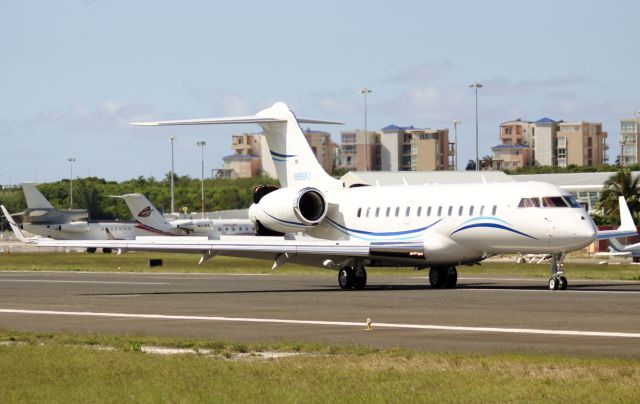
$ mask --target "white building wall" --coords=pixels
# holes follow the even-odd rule
[[[535,164],[543,166],[554,166],[555,127],[551,125],[536,125],[535,134]]]

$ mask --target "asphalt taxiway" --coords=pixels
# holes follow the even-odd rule
[[[493,352],[539,352],[565,354],[609,355],[640,358],[640,281],[601,281],[570,279],[570,289],[566,291],[548,291],[545,279],[534,279],[488,276],[461,277],[458,288],[451,290],[432,290],[423,276],[388,276],[370,275],[367,289],[360,291],[343,291],[338,288],[336,276],[321,272],[317,275],[239,275],[135,273],[21,272],[0,272],[0,329],[170,336],[220,339],[243,342],[293,341],[412,348],[422,350],[476,353]],[[372,323],[372,331],[365,330],[368,317]]]

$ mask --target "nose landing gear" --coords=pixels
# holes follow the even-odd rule
[[[548,285],[550,290],[566,290],[568,286],[568,281],[564,275],[565,271],[561,270],[560,268],[565,255],[564,253],[557,253],[552,255],[552,262],[550,272],[550,276]]]

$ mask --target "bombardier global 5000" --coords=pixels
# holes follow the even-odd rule
[[[568,192],[548,183],[528,182],[346,187],[344,183],[328,175],[317,161],[300,128],[300,124],[332,124],[336,122],[297,118],[286,104],[279,102],[253,116],[139,123],[144,126],[179,125],[258,124],[265,135],[281,187],[263,186],[256,188],[249,216],[255,225],[258,236],[234,237],[211,240],[185,237],[95,241],[26,240],[14,224],[13,229],[24,241],[43,246],[65,246],[114,248],[120,251],[139,250],[188,252],[201,254],[201,262],[218,255],[271,259],[274,268],[289,262],[337,269],[339,286],[344,289],[363,289],[367,281],[366,266],[409,266],[418,269],[429,269],[429,282],[433,288],[454,288],[457,282],[457,266],[474,264],[496,254],[527,253],[551,254],[553,258],[548,285],[550,289],[566,289],[568,283],[558,263],[567,252],[584,248],[598,238],[621,237],[636,234],[636,229],[624,199],[620,200],[622,225],[615,231],[598,232],[594,223],[582,206]],[[305,237],[282,237],[283,234],[297,234]]]

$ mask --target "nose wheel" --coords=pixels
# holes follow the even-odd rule
[[[552,258],[552,262],[550,272],[550,276],[548,284],[549,290],[566,290],[568,286],[568,282],[566,277],[564,275],[564,271],[560,269],[565,254],[553,254]]]

